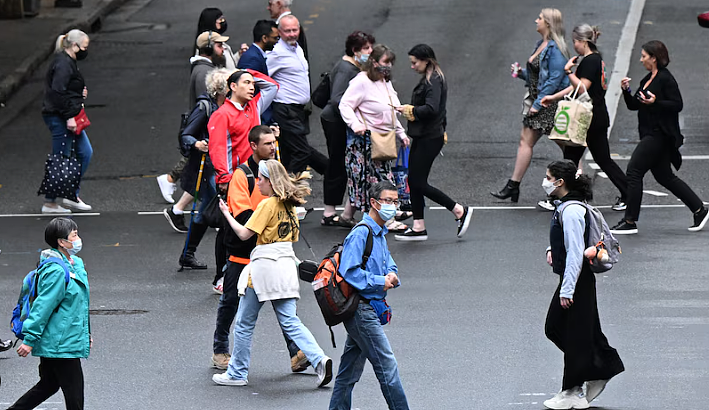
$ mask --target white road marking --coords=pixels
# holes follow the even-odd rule
[[[669,195],[669,194],[662,192],[651,190],[643,190],[644,193],[654,196],[660,197],[664,197]]]
[[[5,217],[53,217],[51,218],[63,216],[65,217],[84,216],[100,216],[100,213],[76,213],[58,214],[60,213],[54,214],[44,214],[41,213],[37,214],[0,214],[0,218]]]

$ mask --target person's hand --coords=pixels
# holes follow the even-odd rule
[[[552,253],[551,251],[547,251],[546,254],[546,259],[547,263],[551,266],[553,265]]]
[[[355,134],[360,135],[364,135],[367,129],[366,128],[364,125],[358,124],[352,129]]]
[[[90,348],[93,348],[93,339],[91,335],[90,338]]]
[[[400,113],[404,113],[405,108],[403,107],[405,106],[393,106],[394,110],[395,110]]]
[[[76,131],[77,127],[77,125],[75,120],[72,116],[72,118],[67,119],[66,124],[67,129],[73,133]]]
[[[21,357],[27,357],[31,352],[33,348],[23,343],[17,350],[18,355]]]
[[[529,111],[529,113],[530,115],[535,114],[539,111],[536,108],[532,107],[531,107]]]
[[[622,79],[620,84],[622,89],[622,90],[627,91],[629,90],[631,78],[627,77],[626,77]]]
[[[241,55],[246,51],[250,48],[249,47],[246,43],[242,43],[239,50],[239,55]]]
[[[408,136],[404,136],[401,140],[402,145],[405,147],[409,147],[410,143],[410,140]]]
[[[220,198],[219,201],[219,207],[222,212],[225,216],[229,214],[229,209],[227,204]]]
[[[194,146],[197,149],[202,152],[208,152],[208,144],[206,141],[202,140],[203,141],[197,141]]]
[[[547,95],[542,98],[541,102],[540,102],[543,107],[547,107],[556,100],[552,97],[554,96]],[[530,111],[531,113],[531,108]]]
[[[82,93],[83,98],[86,99],[88,96],[88,90],[86,86],[85,86]]]
[[[385,276],[384,292],[398,285],[399,282],[398,277],[395,273],[391,272]]]
[[[575,57],[570,58],[566,64],[564,68],[565,72],[566,71],[572,70],[570,69],[575,66],[578,58],[578,56],[573,56]]]
[[[217,185],[218,188],[221,193],[226,193],[228,189],[228,183],[221,183]]]
[[[280,136],[280,127],[277,125],[272,125],[268,127],[273,131],[274,137],[279,138]]]
[[[560,303],[563,309],[567,309],[570,308],[573,303],[573,299],[565,298],[566,297],[561,297],[560,299]]]
[[[650,105],[654,103],[656,99],[656,97],[653,93],[649,91],[645,91],[644,94],[641,90],[639,93],[640,100],[643,104]]]

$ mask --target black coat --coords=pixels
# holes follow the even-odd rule
[[[643,89],[651,76],[651,72],[641,80],[638,90],[632,95],[629,89],[623,91],[624,100],[628,109],[634,111],[638,111],[638,131],[641,139],[647,135],[662,136],[667,139],[669,147],[674,148],[672,163],[676,169],[680,168],[682,159],[678,149],[683,145],[684,137],[680,132],[679,115],[683,108],[683,100],[676,80],[666,68],[661,68],[647,89]],[[638,98],[638,94],[641,90],[647,98],[647,90],[656,96],[655,103],[649,105],[642,103]]]
[[[181,189],[194,195],[201,162],[202,154],[206,154],[196,149],[194,145],[198,141],[209,141],[209,135],[207,126],[210,116],[219,108],[216,102],[206,94],[202,94],[197,99],[197,103],[187,119],[186,124],[181,136],[181,152],[188,155],[188,161],[184,168],[181,180]],[[202,184],[208,184],[210,179],[214,178],[214,169],[209,155],[205,155],[205,162],[202,174]],[[210,103],[211,109],[207,113],[202,107],[199,100],[205,100]]]
[[[85,86],[84,79],[78,68],[76,60],[70,57],[65,51],[56,54],[52,63],[47,72],[45,79],[45,93],[43,103],[42,113],[46,115],[59,115],[65,120],[74,117],[79,114],[82,108],[84,100],[83,95],[83,90]]]
[[[442,137],[445,131],[446,125],[447,83],[435,71],[430,78],[430,83],[424,76],[419,83],[413,90],[411,103],[414,107],[413,114],[416,120],[408,122],[408,136],[414,139],[426,139]]]

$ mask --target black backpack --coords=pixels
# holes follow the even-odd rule
[[[197,109],[206,111],[207,119],[211,118],[212,110],[210,101],[203,99],[198,99],[197,103],[193,109],[185,112],[181,115],[181,119],[179,131],[177,135],[178,139],[178,148],[184,157],[189,157],[190,153],[183,150],[182,141],[182,136],[187,125],[188,120],[192,113]]]
[[[202,212],[202,222],[212,228],[220,228],[227,227],[227,236],[231,230],[224,218],[219,207],[220,194],[216,194]],[[252,171],[248,165],[248,163],[242,163],[237,167],[246,174],[249,188],[249,194],[253,193],[255,186],[255,177]]]

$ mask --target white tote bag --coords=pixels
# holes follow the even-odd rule
[[[554,122],[554,126],[549,136],[550,139],[562,145],[569,146],[587,146],[586,141],[587,133],[593,117],[593,108],[592,101],[586,89],[585,85],[580,81],[573,93],[565,96],[563,101],[559,102],[555,116]],[[582,84],[584,88],[584,93],[579,96],[578,93]]]

